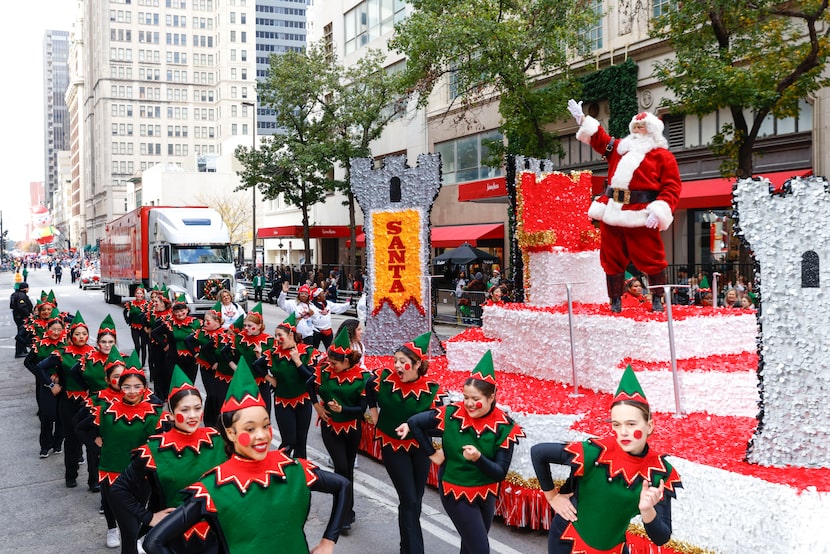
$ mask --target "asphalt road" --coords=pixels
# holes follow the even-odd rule
[[[34,379],[14,356],[14,336],[16,329],[9,310],[3,308],[0,313],[0,418],[0,468],[0,519],[3,523],[0,535],[0,553],[101,553],[118,551],[105,547],[106,524],[103,516],[98,514],[99,496],[86,491],[85,465],[81,467],[77,489],[68,489],[64,486],[62,454],[39,460],[37,436],[39,428],[34,397]],[[350,533],[341,537],[335,549],[338,553],[365,554],[398,552],[397,496],[381,463],[361,454],[355,476],[355,489],[357,520]],[[109,313],[117,325],[120,350],[130,353],[132,344],[119,307],[105,304],[102,292],[95,290],[82,291],[65,276],[61,285],[54,286],[46,269],[29,273],[30,297],[34,302],[42,289],[53,289],[62,311],[80,310],[94,337],[101,320]],[[458,553],[460,545],[457,533],[442,508],[436,491],[428,487],[424,500],[421,520],[427,554]],[[490,532],[491,552],[503,554],[541,553],[546,551],[546,537],[544,533],[506,527],[497,519]],[[307,539],[312,547],[322,535],[331,508],[327,496],[315,494],[306,527]],[[316,427],[311,429],[309,437],[309,456],[312,461],[328,468],[328,458]],[[263,310],[267,328],[272,328],[286,316],[278,307],[266,304]],[[4,271],[0,276],[0,289],[9,296],[13,289],[13,274]],[[440,325],[435,331],[443,341],[461,329]],[[335,315],[335,329],[343,318]]]

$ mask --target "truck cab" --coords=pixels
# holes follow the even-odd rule
[[[236,284],[233,251],[226,225],[216,210],[200,208],[160,208],[150,211],[148,223],[148,241],[151,255],[150,268],[150,285],[166,285],[173,297],[184,294],[192,315],[201,316],[216,303],[220,289],[228,289],[238,303],[247,311],[247,297],[244,286]]]

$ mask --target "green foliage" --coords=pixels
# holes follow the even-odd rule
[[[556,135],[546,130],[546,125],[567,115],[565,105],[575,89],[568,77],[569,54],[582,48],[584,40],[578,29],[586,29],[598,19],[592,1],[577,0],[413,0],[414,12],[396,27],[396,34],[389,47],[406,54],[408,61],[403,77],[405,86],[412,92],[421,107],[426,106],[432,92],[447,90],[440,87],[448,79],[454,92],[447,113],[464,114],[479,106],[498,98],[503,136],[507,137],[507,146],[492,145],[494,157],[509,151],[535,157],[548,157],[560,148]]]
[[[675,113],[706,115],[727,107],[734,116],[730,128],[722,128],[714,143],[716,151],[735,156],[734,163],[726,163],[741,175],[752,175],[752,148],[765,117],[770,114],[779,118],[797,115],[799,99],[829,84],[823,74],[828,54],[828,37],[817,31],[828,19],[827,3],[814,0],[794,3],[782,3],[777,0],[708,0],[696,2],[680,2],[655,22],[653,36],[669,41],[677,56],[656,64],[655,74],[677,97],[676,101],[665,101]],[[744,116],[746,110],[752,111],[751,119]]]
[[[608,131],[612,136],[623,137],[629,134],[628,126],[631,119],[638,111],[637,90],[638,66],[629,58],[621,64],[615,65],[588,74],[580,78],[583,92],[580,98],[585,102],[597,102],[607,99],[609,103],[610,114]]]

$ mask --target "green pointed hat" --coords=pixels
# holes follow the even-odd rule
[[[412,341],[402,345],[422,359],[427,355],[432,334],[430,331],[419,336]]]
[[[333,354],[335,355],[335,359],[342,359],[352,352],[351,343],[347,328],[343,326],[335,338],[333,344],[328,348],[329,357]]]
[[[76,311],[76,313],[71,323],[69,328],[71,333],[76,327],[82,326],[87,328],[88,331],[88,326],[85,322],[82,316],[80,311]]]
[[[125,361],[125,365],[127,368],[142,369],[142,364],[139,354],[137,350],[133,350],[133,352],[129,355]]]
[[[648,406],[648,402],[637,378],[630,364],[626,368],[623,374],[612,402],[612,404],[623,400],[639,402]]]
[[[251,309],[251,313],[252,312],[258,313],[261,317],[263,315],[262,308],[262,304],[263,303],[259,302]]]
[[[48,301],[46,292],[42,290],[39,298],[36,304],[35,308],[36,310],[42,305]]]
[[[710,288],[710,284],[707,276],[705,274],[698,284],[699,288],[704,289],[708,289]]]
[[[243,332],[244,324],[244,315],[240,314],[230,327],[234,332],[239,333]]]
[[[218,314],[221,314],[222,305],[220,301],[217,301],[209,311],[212,311]]]
[[[296,317],[295,312],[291,312],[278,326],[287,329],[292,332],[296,331]]]
[[[55,295],[53,291],[54,290],[50,290],[46,299],[46,301],[53,305],[53,306],[57,306],[57,303]]]
[[[108,357],[104,365],[105,371],[114,365],[120,364],[126,366],[126,364],[123,357],[117,348],[113,347],[110,352]]]
[[[113,334],[115,337],[116,333],[116,327],[111,315],[109,313],[101,323],[98,330],[98,337],[107,332]]]
[[[49,322],[56,319],[60,320],[63,324],[63,319],[60,310],[56,307],[53,306],[52,310],[49,316]]]
[[[471,377],[496,385],[496,381],[491,350],[488,349],[471,372]]]
[[[140,358],[136,349],[132,352],[125,362],[125,369],[121,376],[122,380],[125,375],[140,375],[146,379]],[[114,347],[113,350],[117,350]]]
[[[224,402],[221,409],[222,413],[231,412],[254,406],[266,407],[260,393],[260,391],[245,359],[241,357],[233,376]]]
[[[172,397],[175,394],[184,390],[198,390],[177,363],[175,364],[173,370],[171,381],[171,386],[168,398]]]
[[[186,297],[184,293],[179,293],[175,298],[175,302],[178,303],[187,303]]]

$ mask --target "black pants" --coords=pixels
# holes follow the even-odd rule
[[[178,365],[192,383],[195,383],[198,372],[198,367],[195,358],[192,356],[177,354],[171,357],[173,358],[169,362],[169,374],[172,379],[173,369],[174,365]]]
[[[313,346],[321,352],[326,352],[331,345],[333,341],[333,334],[331,329],[324,331],[315,331],[313,337]],[[323,347],[322,349],[318,346],[322,343]]]
[[[64,439],[64,448],[65,480],[76,480],[78,476],[79,466],[79,460],[82,455],[82,442],[75,429],[73,423],[74,418],[78,412],[83,406],[81,400],[71,399],[62,391],[58,398],[58,416],[61,423]],[[95,479],[97,482],[97,469]]]
[[[419,519],[421,514],[422,502],[431,462],[420,448],[414,448],[408,451],[402,449],[396,450],[389,446],[383,446],[382,451],[382,459],[387,472],[394,486],[399,498],[398,519],[400,535],[400,553],[405,554],[424,554],[424,541]]]
[[[63,442],[63,429],[61,425],[58,410],[58,397],[53,395],[51,389],[43,386],[40,382],[36,382],[36,393],[38,409],[38,415],[40,422],[40,428],[39,443],[41,451],[46,451],[51,448],[54,450],[59,450]]]
[[[27,350],[27,345],[21,340],[17,338],[25,336],[26,332],[24,326],[25,318],[19,318],[15,316],[13,318],[15,323],[17,327],[17,331],[15,342],[15,356],[22,356],[26,354]]]
[[[204,403],[204,419],[205,425],[212,427],[218,430],[220,425],[219,418],[222,404],[226,396],[229,384],[217,378],[213,370],[200,366],[200,372],[205,389],[206,395]]]
[[[488,533],[492,523],[495,511],[496,495],[489,495],[486,500],[477,498],[472,504],[465,499],[456,501],[452,495],[446,496],[443,491],[443,486],[440,486],[441,500],[444,508],[454,525],[461,538],[461,554],[478,554],[490,552]]]
[[[153,389],[158,395],[158,385],[156,381],[158,377],[158,373],[164,370],[160,368],[164,363],[165,352],[164,352],[163,347],[150,341],[148,345],[148,358],[150,378],[154,385]],[[162,399],[166,399],[166,395],[165,397]]]
[[[254,301],[260,301],[260,303],[263,299],[263,287],[255,287],[254,290]]]
[[[313,410],[310,399],[294,407],[286,407],[275,401],[274,406],[274,414],[281,438],[280,448],[286,448],[288,455],[292,457],[307,458],[307,438]]]
[[[337,434],[324,422],[321,426],[321,437],[334,465],[334,472],[347,478],[350,484],[349,488],[348,513],[345,520],[347,524],[355,519],[353,487],[354,475],[354,463],[356,458],[361,437],[362,428],[358,422],[358,429],[343,433]]]
[[[101,504],[104,511],[104,514],[108,529],[114,529],[117,525],[116,518],[112,506],[110,490],[111,487],[108,480],[104,478],[104,481],[100,483]]]
[[[138,353],[143,367],[146,365],[148,352],[148,338],[146,332],[141,328],[131,328],[131,334],[135,349]]]
[[[120,530],[121,540],[121,554],[137,554],[137,541],[142,527],[139,521],[113,498],[111,494],[110,486],[106,480],[101,485],[101,492],[104,502],[105,516],[109,505],[114,518],[113,522],[107,517],[108,530],[114,528],[116,521]],[[140,500],[145,504],[149,496],[149,490],[145,491],[144,487],[141,487],[142,491],[146,496]]]

